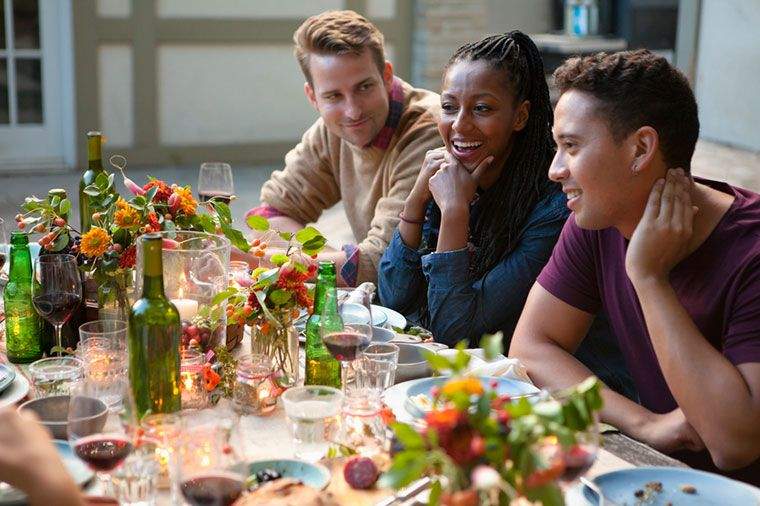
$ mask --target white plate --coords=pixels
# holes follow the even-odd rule
[[[373,304],[371,308],[374,313],[375,311],[384,313],[387,317],[387,325],[390,326],[399,328],[404,329],[407,323],[406,319],[403,315],[399,313],[394,310],[381,306]]]
[[[446,376],[422,378],[399,383],[388,388],[383,395],[383,401],[392,411],[398,421],[416,426],[422,421],[414,414],[407,408],[409,396],[426,392],[433,386],[439,385],[450,378]],[[499,393],[509,393],[513,395],[520,395],[538,392],[537,388],[531,384],[510,378],[502,377],[480,377],[479,379],[487,385],[494,379],[499,383],[498,389]]]
[[[10,386],[0,394],[0,407],[12,406],[25,397],[29,391],[29,381],[21,374],[16,374],[13,384]]]

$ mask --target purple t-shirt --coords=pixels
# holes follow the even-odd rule
[[[720,182],[695,178],[698,182],[735,197],[734,202],[704,243],[671,271],[670,281],[679,299],[702,334],[734,365],[760,361],[760,195]],[[625,271],[625,258],[628,242],[616,229],[584,230],[577,226],[572,213],[566,223],[550,259],[537,280],[542,287],[568,304],[592,314],[602,310],[606,312],[640,396],[641,404],[656,413],[666,413],[678,407],[659,366],[635,290]]]

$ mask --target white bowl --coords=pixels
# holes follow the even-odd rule
[[[398,383],[414,379],[431,376],[432,372],[428,363],[421,352],[424,350],[430,350],[424,346],[410,343],[395,342],[399,349],[399,353],[395,381]]]
[[[394,339],[396,335],[394,331],[380,326],[373,325],[372,330],[372,342],[388,342]]]
[[[341,308],[341,316],[344,323],[348,323],[369,324],[369,315],[367,310],[363,305],[355,303],[344,303]],[[376,311],[372,311],[372,324],[376,326],[384,326],[387,320],[387,316],[384,312]]]

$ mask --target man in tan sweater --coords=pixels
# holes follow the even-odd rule
[[[433,92],[414,88],[393,75],[391,63],[385,60],[382,34],[369,21],[352,11],[332,11],[313,16],[305,21],[294,34],[295,53],[306,79],[304,87],[307,98],[321,116],[304,134],[299,144],[286,155],[284,169],[274,172],[261,191],[261,204],[247,213],[268,217],[274,229],[295,231],[318,219],[323,211],[342,200],[348,220],[358,244],[345,244],[340,251],[324,251],[319,259],[335,261],[342,285],[354,286],[364,281],[376,281],[379,260],[390,239],[407,196],[414,184],[427,151],[443,145],[436,124],[440,108],[439,96]]]

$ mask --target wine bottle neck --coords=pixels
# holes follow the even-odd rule
[[[332,262],[320,262],[315,290],[314,305],[313,315],[314,314],[320,315],[324,309],[325,299],[332,289],[332,300],[335,300],[336,290],[336,277],[335,264]]]
[[[160,237],[158,238],[147,238],[143,239],[143,289],[142,298],[164,298],[162,258],[162,241]]]
[[[10,250],[9,280],[16,281],[31,280],[32,275],[31,256],[28,245],[18,245],[12,244]]]
[[[95,171],[102,171],[103,169],[102,163],[101,140],[101,135],[90,135],[88,138],[88,168]]]

